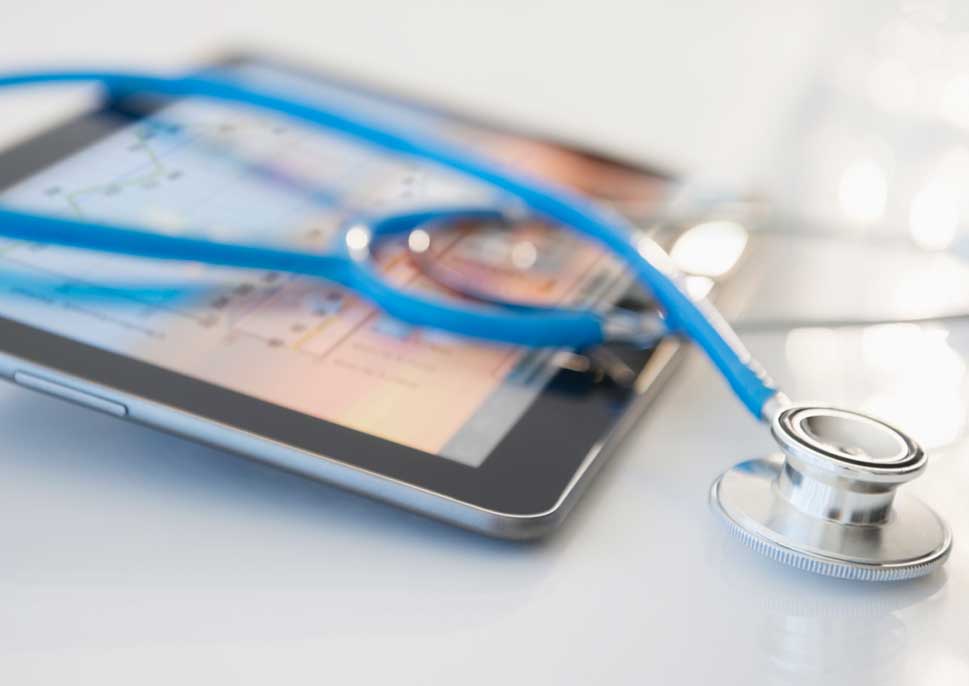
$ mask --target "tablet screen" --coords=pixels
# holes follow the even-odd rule
[[[322,419],[471,466],[479,466],[529,406],[555,372],[552,353],[481,343],[401,325],[347,291],[313,278],[103,255],[20,242],[0,243],[0,316],[147,362]],[[284,244],[323,251],[352,217],[397,208],[487,198],[488,189],[441,169],[384,154],[338,136],[258,112],[197,100],[182,100],[159,109],[5,190],[5,203],[87,219],[134,223],[165,233],[198,235],[221,240]],[[271,67],[252,64],[233,68],[232,75],[244,81],[391,120],[398,126],[422,127],[609,202],[634,218],[646,215],[661,198],[665,182],[662,178],[588,157],[568,149],[456,120],[443,114]],[[592,246],[572,240],[546,293],[548,303],[588,306],[608,300],[624,277],[614,263]],[[396,284],[420,289],[431,287],[402,252],[388,251],[381,263],[386,276]]]

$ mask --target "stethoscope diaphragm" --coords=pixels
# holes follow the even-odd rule
[[[721,475],[713,484],[710,496],[712,506],[734,534],[757,551],[773,559],[803,570],[840,578],[873,581],[905,580],[929,574],[944,563],[951,549],[952,535],[943,521],[922,501],[896,489],[925,471],[926,458],[920,447],[903,433],[888,424],[862,414],[820,406],[792,405],[776,413],[770,428],[783,453],[740,463]]]

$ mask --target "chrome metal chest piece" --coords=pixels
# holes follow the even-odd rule
[[[904,580],[928,574],[944,563],[951,549],[952,537],[947,525],[926,505],[912,495],[897,492],[898,487],[923,473],[927,462],[925,454],[915,442],[894,427],[862,414],[820,406],[792,405],[780,410],[772,420],[771,431],[784,453],[740,463],[720,476],[711,487],[711,503],[733,532],[749,546],[775,560],[808,571],[841,578],[874,581]]]

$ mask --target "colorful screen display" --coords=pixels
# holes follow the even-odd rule
[[[471,466],[479,465],[535,399],[556,369],[553,353],[479,343],[399,324],[347,291],[313,278],[103,255],[22,242],[0,242],[0,315],[317,417]],[[299,246],[324,251],[348,221],[362,214],[432,203],[485,200],[491,191],[456,175],[407,159],[391,157],[348,140],[258,112],[185,99],[159,109],[11,187],[2,195],[4,202],[74,217],[134,223],[167,233]],[[232,72],[238,79],[390,119],[397,125],[423,127],[598,198],[635,217],[647,215],[662,197],[665,180],[555,146],[471,125],[442,115],[264,66],[246,66]],[[566,237],[555,241],[555,269],[512,275],[486,275],[501,292],[561,304],[596,304],[615,296],[623,273],[594,247]],[[435,289],[405,251],[389,246],[379,257],[386,278],[406,288]],[[481,246],[459,236],[436,258],[456,263]]]

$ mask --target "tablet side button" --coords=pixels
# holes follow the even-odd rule
[[[27,372],[18,371],[13,374],[13,379],[17,384],[27,388],[67,400],[71,402],[119,417],[125,417],[128,409],[123,405],[72,387],[37,376]]]

